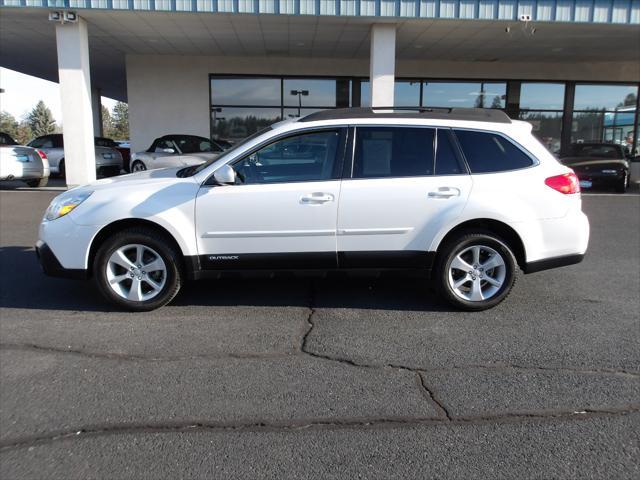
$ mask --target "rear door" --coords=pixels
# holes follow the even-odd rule
[[[460,157],[449,130],[424,127],[397,126],[371,127],[355,127],[352,134],[353,157],[348,178],[343,178],[338,215],[337,242],[339,266],[347,268],[430,268],[433,255],[428,250],[432,240],[441,227],[461,214],[471,189],[472,182]]]

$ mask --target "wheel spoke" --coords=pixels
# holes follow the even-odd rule
[[[454,288],[458,289],[459,288],[463,285],[471,280],[468,275],[465,275],[465,276],[458,280],[454,282]]]
[[[454,269],[463,271],[466,273],[473,269],[473,267],[464,260],[462,258],[459,254],[453,260],[451,264],[451,268]]]
[[[473,260],[473,265],[479,265],[480,261],[480,247],[478,246],[474,246],[472,249]]]
[[[472,281],[472,286],[471,291],[470,300],[475,301],[480,301],[484,300],[484,297],[482,292],[480,279],[476,278],[476,279]]]
[[[493,255],[483,264],[481,266],[485,271],[490,270],[497,267],[501,267],[504,266],[504,262],[501,256],[497,255]]]
[[[153,280],[147,276],[142,281],[146,283],[152,287],[155,291],[159,291],[161,289],[161,285]]]
[[[133,277],[131,287],[127,297],[130,300],[137,301],[141,301],[142,299],[142,295],[141,282],[137,277]]]
[[[135,266],[124,254],[123,250],[119,249],[111,256],[110,261],[128,270]]]
[[[484,278],[487,282],[494,286],[499,288],[502,284],[502,282],[494,278],[487,275],[485,275]]]
[[[125,274],[121,275],[115,276],[109,280],[110,284],[117,284],[131,277],[127,274]]]
[[[136,248],[136,265],[138,265],[138,266],[142,265],[143,254],[144,252],[144,247],[141,245],[137,245]]]
[[[157,258],[145,265],[143,265],[143,269],[147,272],[152,272],[161,270],[164,271],[165,267],[164,262],[159,258]]]

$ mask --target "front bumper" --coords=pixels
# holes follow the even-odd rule
[[[35,250],[37,258],[45,274],[51,276],[56,277],[76,279],[85,279],[89,276],[87,270],[83,269],[72,269],[64,268],[48,245],[39,239],[35,246]]]

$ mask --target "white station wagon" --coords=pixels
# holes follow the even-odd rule
[[[150,171],[102,180],[67,191],[53,200],[41,224],[37,252],[46,274],[94,279],[101,292],[116,305],[133,310],[151,310],[171,302],[185,279],[216,278],[228,271],[402,271],[418,273],[433,282],[444,299],[457,308],[477,311],[495,306],[509,295],[519,270],[528,273],[581,262],[588,245],[589,223],[582,211],[578,181],[573,171],[560,163],[532,136],[530,124],[511,120],[502,111],[473,109],[424,109],[409,111],[377,111],[370,109],[338,109],[314,113],[303,118],[280,122],[234,146],[216,159],[201,165]]]

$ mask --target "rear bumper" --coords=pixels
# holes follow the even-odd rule
[[[87,270],[83,269],[72,269],[64,268],[48,245],[40,240],[35,244],[35,250],[37,258],[45,274],[49,276],[74,279],[85,279],[89,276]]]

